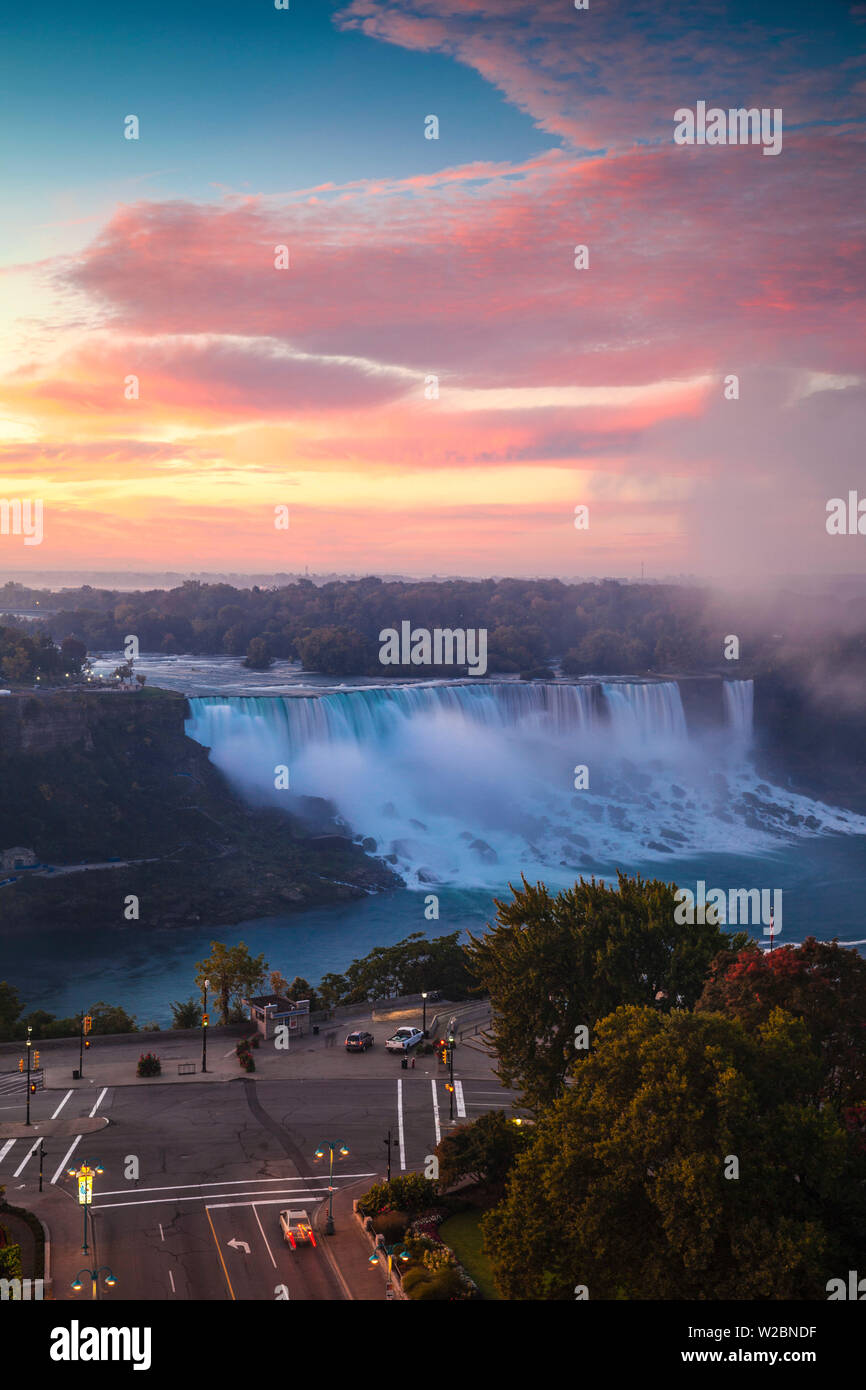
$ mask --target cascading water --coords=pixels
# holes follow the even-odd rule
[[[750,680],[723,681],[723,694],[726,723],[731,728],[738,743],[745,747],[751,746],[753,732],[754,682]]]
[[[389,858],[411,887],[431,883],[501,887],[522,872],[554,882],[708,850],[764,851],[785,836],[855,828],[851,816],[760,783],[748,758],[747,736],[751,729],[752,682],[724,682],[725,728],[699,738],[689,735],[676,682],[532,683],[471,681],[340,690],[318,697],[204,697],[191,699],[187,733],[211,749],[212,760],[251,801],[301,810],[301,797],[321,797],[334,804],[345,825],[375,853]],[[275,788],[276,769],[289,768],[290,791]],[[575,772],[587,768],[588,786]]]

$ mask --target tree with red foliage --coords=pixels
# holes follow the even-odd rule
[[[696,1011],[721,1013],[741,1020],[751,1030],[766,1021],[774,1008],[780,1008],[803,1020],[821,1056],[823,1077],[819,1099],[832,1102],[839,1107],[859,1107],[866,1101],[866,961],[857,951],[839,945],[838,941],[821,942],[810,936],[798,947],[785,945],[765,954],[753,942],[735,954],[721,953],[711,964],[709,978],[695,1006]]]

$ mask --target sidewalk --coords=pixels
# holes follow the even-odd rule
[[[353,1202],[372,1186],[377,1179],[365,1178],[359,1182],[335,1190],[333,1203],[335,1234],[327,1237],[324,1233],[328,1210],[327,1200],[319,1207],[315,1219],[317,1240],[334,1269],[347,1297],[360,1301],[386,1301],[385,1286],[382,1270],[379,1266],[370,1264],[371,1244],[364,1234],[353,1212]]]

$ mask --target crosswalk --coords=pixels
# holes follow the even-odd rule
[[[53,1159],[62,1152],[63,1156],[52,1176],[49,1168],[44,1171],[44,1178],[55,1186],[66,1173],[69,1161],[81,1140],[81,1136],[49,1136],[46,1146],[44,1137],[35,1133],[24,1138],[0,1139],[0,1184],[15,1178],[35,1176],[48,1151]],[[68,1089],[49,1117],[56,1120],[75,1092]],[[107,1086],[101,1090],[93,1106],[85,1112],[90,1116],[95,1116],[108,1091]],[[91,1101],[91,1095],[86,1095],[86,1102]]]
[[[28,1082],[28,1077],[26,1072],[0,1073],[0,1095],[26,1095]],[[30,1082],[35,1085],[37,1089],[43,1089],[44,1079],[42,1071],[33,1071],[30,1075]]]

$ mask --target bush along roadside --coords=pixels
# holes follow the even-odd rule
[[[455,1301],[481,1298],[480,1291],[452,1250],[438,1238],[438,1225],[451,1214],[446,1205],[440,1205],[434,1183],[417,1174],[410,1173],[393,1179],[390,1183],[377,1183],[357,1201],[357,1210],[374,1248],[381,1242],[402,1246],[393,1263],[393,1275],[406,1297],[414,1301]]]
[[[140,1054],[137,1066],[137,1075],[140,1077],[149,1077],[161,1075],[161,1063],[159,1057],[152,1053]]]

